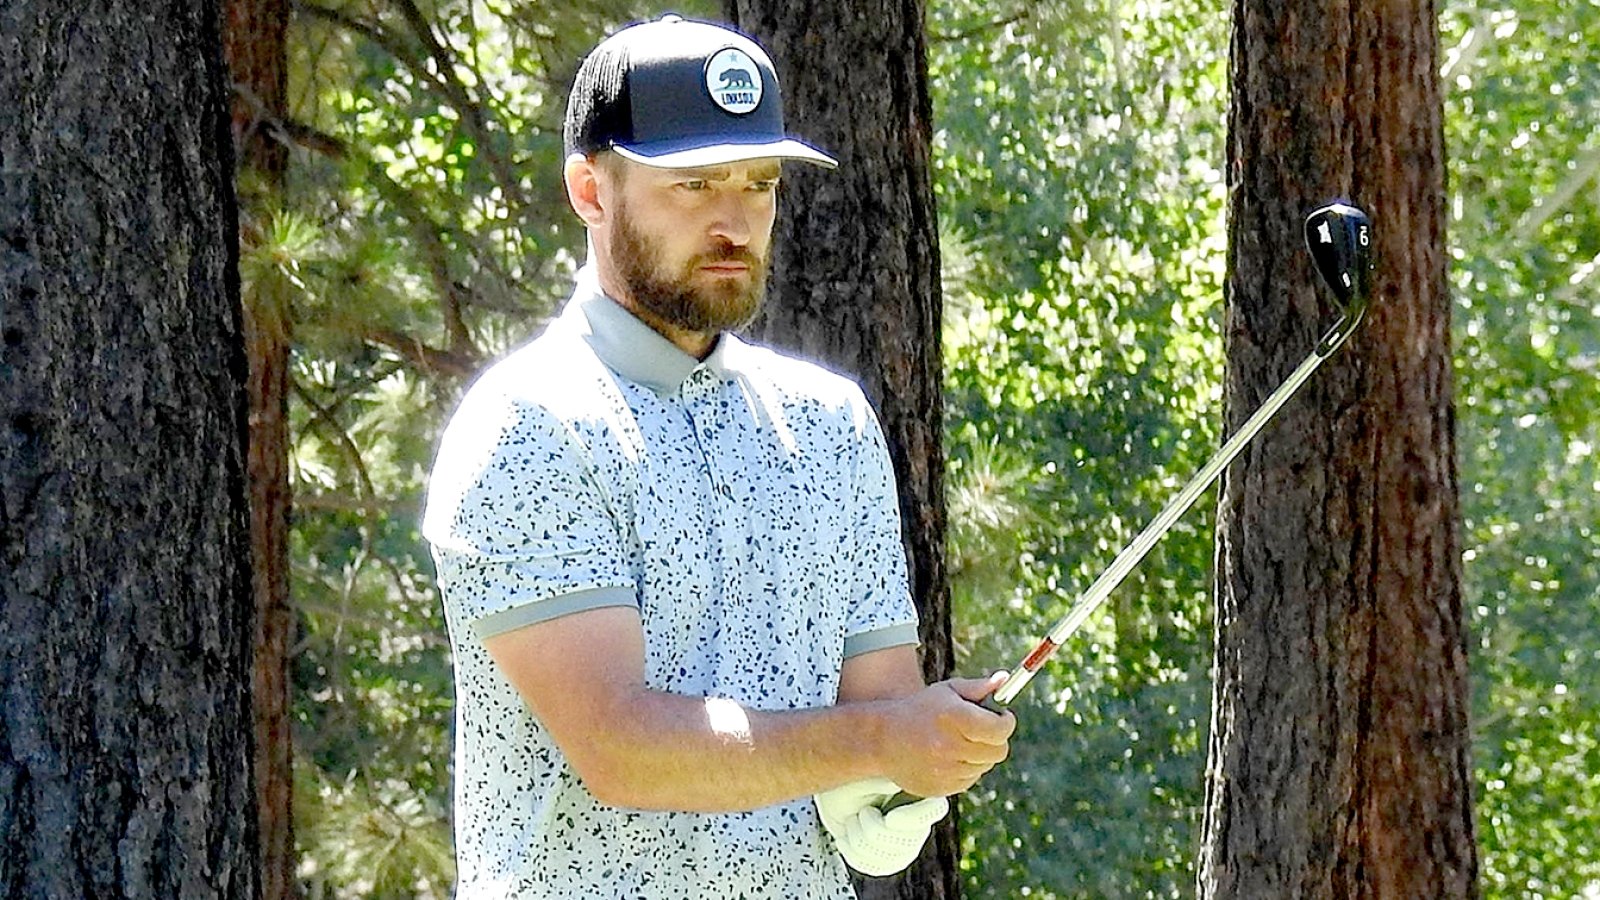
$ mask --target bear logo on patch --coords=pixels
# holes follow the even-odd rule
[[[747,53],[737,48],[727,47],[712,55],[705,67],[705,87],[713,102],[722,110],[737,115],[748,114],[759,106],[763,92],[763,87],[760,69]]]
[[[720,76],[722,83],[721,87],[725,89],[732,88],[754,88],[750,73],[742,69],[731,68],[723,71]]]

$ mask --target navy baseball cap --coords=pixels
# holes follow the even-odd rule
[[[703,167],[760,158],[796,159],[832,168],[838,161],[808,144],[785,134],[779,83],[770,58],[753,40],[727,27],[670,16],[628,27],[602,41],[581,64],[568,101],[564,131],[566,153],[587,155],[608,149],[638,163],[661,168]]]

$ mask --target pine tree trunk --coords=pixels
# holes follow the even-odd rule
[[[1432,4],[1235,0],[1232,57],[1233,99],[1229,141],[1230,227],[1227,405],[1235,428],[1304,356],[1337,315],[1303,248],[1302,218],[1319,203],[1342,193],[1372,214],[1377,262],[1369,320],[1228,472],[1219,517],[1217,646],[1200,895],[1205,898],[1427,898],[1476,896],[1476,861],[1470,785],[1466,639],[1461,596],[1447,285],[1443,233],[1443,159],[1436,14]]]
[[[799,163],[785,168],[767,310],[755,327],[760,337],[857,376],[883,421],[898,478],[913,592],[920,616],[924,674],[930,681],[948,677],[952,668],[949,591],[945,572],[939,260],[931,170],[931,105],[927,83],[923,3],[846,0],[799,4],[752,0],[726,0],[728,19],[770,51],[780,75],[788,127],[836,155],[841,168],[828,173]],[[919,862],[900,878],[865,880],[857,886],[862,898],[953,898],[958,896],[956,828],[953,815],[940,825]]]
[[[245,366],[239,320],[232,168],[218,3],[130,4],[9,0],[0,13],[0,432],[0,898],[253,898],[257,889],[250,719],[250,570],[245,491]]]
[[[261,900],[285,900],[296,893],[292,808],[293,787],[288,662],[294,618],[290,602],[288,538],[292,494],[289,476],[288,378],[292,321],[283,283],[274,281],[251,286],[243,298],[243,321],[249,372],[247,387],[250,415],[248,467],[255,622],[253,680],[256,785],[259,817]],[[232,85],[231,108],[232,131],[239,164],[237,181],[243,222],[239,237],[242,248],[254,247],[281,207],[288,161],[287,142],[281,125],[286,113],[288,3],[284,0],[226,0],[224,46]]]

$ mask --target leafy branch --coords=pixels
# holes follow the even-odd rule
[[[340,27],[360,36],[387,52],[405,67],[419,82],[435,91],[460,114],[458,120],[488,166],[510,207],[520,210],[526,206],[526,197],[509,161],[501,152],[489,129],[489,119],[480,103],[458,76],[454,58],[438,39],[424,15],[410,0],[396,0],[414,39],[422,44],[421,50],[376,22],[368,21],[342,11],[304,0],[294,0],[295,11]]]
[[[945,44],[962,42],[972,38],[986,36],[991,33],[1028,20],[1032,11],[1025,9],[1007,17],[998,20],[986,22],[953,32],[929,31],[928,40],[929,44]]]

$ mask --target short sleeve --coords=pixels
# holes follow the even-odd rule
[[[846,658],[892,646],[918,643],[916,610],[911,598],[895,478],[884,435],[876,416],[864,399],[858,420],[859,448],[854,477],[855,531],[852,599],[844,651]]]
[[[545,409],[490,390],[473,389],[454,416],[441,443],[430,484],[423,531],[433,547],[442,599],[480,639],[544,620],[598,606],[637,605],[636,583],[623,550],[622,528],[596,474],[591,456],[569,427]]]

